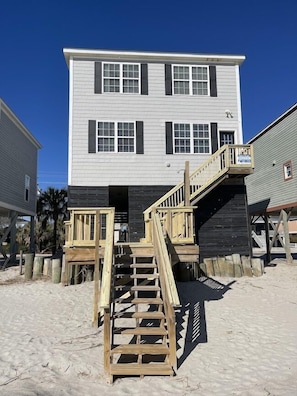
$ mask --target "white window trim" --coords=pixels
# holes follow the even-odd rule
[[[102,154],[130,154],[136,154],[136,121],[126,120],[121,120],[117,121],[111,120],[96,120],[96,152]],[[98,132],[98,123],[101,123],[99,122],[106,123],[114,123],[115,125],[115,133],[114,137],[115,141],[115,151],[99,151],[98,148],[98,137],[99,139]],[[118,124],[120,123],[130,123],[134,124],[134,138],[133,136],[134,142],[134,151],[128,151],[124,152],[122,151],[118,151]],[[122,138],[130,138],[125,136]]]
[[[210,79],[209,66],[207,65],[202,65],[176,64],[172,64],[172,95],[183,96],[206,97],[210,96]],[[193,80],[192,77],[192,68],[194,67],[199,67],[206,68],[207,70],[207,77],[208,91],[207,95],[201,95],[193,94],[193,82],[197,81],[201,81],[199,80]],[[174,77],[174,68],[175,66],[180,67],[190,67],[189,80],[175,80]],[[174,92],[174,82],[176,81],[189,81],[189,94],[184,94],[183,92],[182,94]],[[203,82],[205,82],[204,79]]]
[[[24,198],[25,202],[29,202],[30,198],[30,186],[31,180],[30,176],[26,174],[25,177],[25,183]]]
[[[190,121],[175,121],[173,122],[172,123],[172,129],[173,149],[173,154],[178,155],[205,155],[209,156],[211,153],[211,129],[210,122],[204,122],[200,121],[198,122],[194,121],[188,122]],[[189,153],[185,152],[179,153],[181,152],[176,152],[175,140],[174,127],[177,124],[189,124],[190,126],[190,151]],[[207,153],[195,153],[194,150],[194,141],[193,126],[194,124],[201,125],[208,125],[209,137],[208,136],[209,146],[209,152]]]
[[[119,62],[102,62],[102,93],[105,94],[121,94],[130,95],[128,94],[135,95],[140,95],[141,93],[141,64],[139,63]],[[106,64],[110,65],[112,64],[116,65],[120,65],[120,77],[114,79],[119,79],[120,81],[120,91],[118,92],[106,92],[104,89],[104,80],[107,79],[113,79],[112,77],[104,77],[104,65],[107,65]],[[137,65],[139,70],[139,74],[138,81],[139,82],[138,89],[139,87],[138,92],[123,92],[123,80],[135,80],[135,78],[124,78],[123,75],[123,65]]]
[[[293,178],[292,161],[290,160],[288,161],[286,161],[283,165],[284,180],[287,181],[292,179]],[[288,175],[288,166],[290,166],[290,175]]]

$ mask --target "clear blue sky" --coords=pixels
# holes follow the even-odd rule
[[[63,47],[102,49],[165,51],[245,55],[246,59],[241,68],[241,86],[244,141],[247,141],[297,101],[297,0],[185,0],[181,1],[171,0],[121,0],[108,1],[98,0],[12,0],[0,2],[0,35],[1,39],[0,66],[0,95],[43,146],[39,153],[38,176],[39,187],[43,189],[50,185],[59,188],[67,186],[68,87],[68,72],[62,51]]]

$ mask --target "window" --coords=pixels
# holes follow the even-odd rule
[[[200,95],[205,96],[209,95],[209,68],[206,66],[187,66],[173,65],[173,93],[179,95]]]
[[[292,179],[293,176],[292,171],[292,165],[291,161],[286,162],[283,166],[284,174],[284,178],[285,180],[289,180]]]
[[[227,145],[234,144],[234,132],[232,131],[220,131],[220,146],[227,144]]]
[[[173,128],[174,152],[177,153],[191,153],[189,154],[198,153],[210,153],[210,139],[209,124],[197,124],[179,123],[175,123]]]
[[[24,198],[27,203],[29,200],[30,184],[30,177],[27,175],[25,175],[25,196]]]
[[[98,121],[97,126],[97,148],[98,152],[135,152],[135,122],[106,122]]]
[[[127,63],[128,64],[114,63],[103,63],[103,92],[108,93],[114,93],[112,92],[121,93],[133,93],[140,94],[140,65]]]

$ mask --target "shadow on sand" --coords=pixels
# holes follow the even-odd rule
[[[230,282],[229,284],[225,285],[209,277],[201,277],[197,280],[189,282],[178,282],[177,285],[180,298],[181,308],[176,314],[177,325],[176,326],[178,369],[198,344],[207,342],[207,329],[205,313],[205,301],[210,301],[222,299],[224,294],[231,289],[231,286],[235,281]]]

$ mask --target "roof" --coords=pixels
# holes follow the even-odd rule
[[[0,119],[2,110],[9,118],[20,130],[37,149],[41,149],[42,147],[38,140],[36,139],[24,125],[13,112],[4,101],[0,98]]]
[[[271,129],[278,124],[284,119],[297,110],[297,103],[295,103],[295,104],[282,114],[275,120],[270,124],[267,126],[251,139],[247,142],[247,144],[251,144],[255,141],[260,137],[266,133]]]
[[[149,61],[184,62],[193,62],[218,63],[224,63],[237,65],[241,65],[245,59],[245,55],[233,55],[211,54],[182,53],[164,52],[136,51],[111,50],[95,49],[84,49],[64,48],[63,51],[67,65],[69,66],[69,60],[72,58],[96,59],[100,58],[105,59],[108,57],[108,59],[116,61],[127,60],[133,61],[141,59]]]

